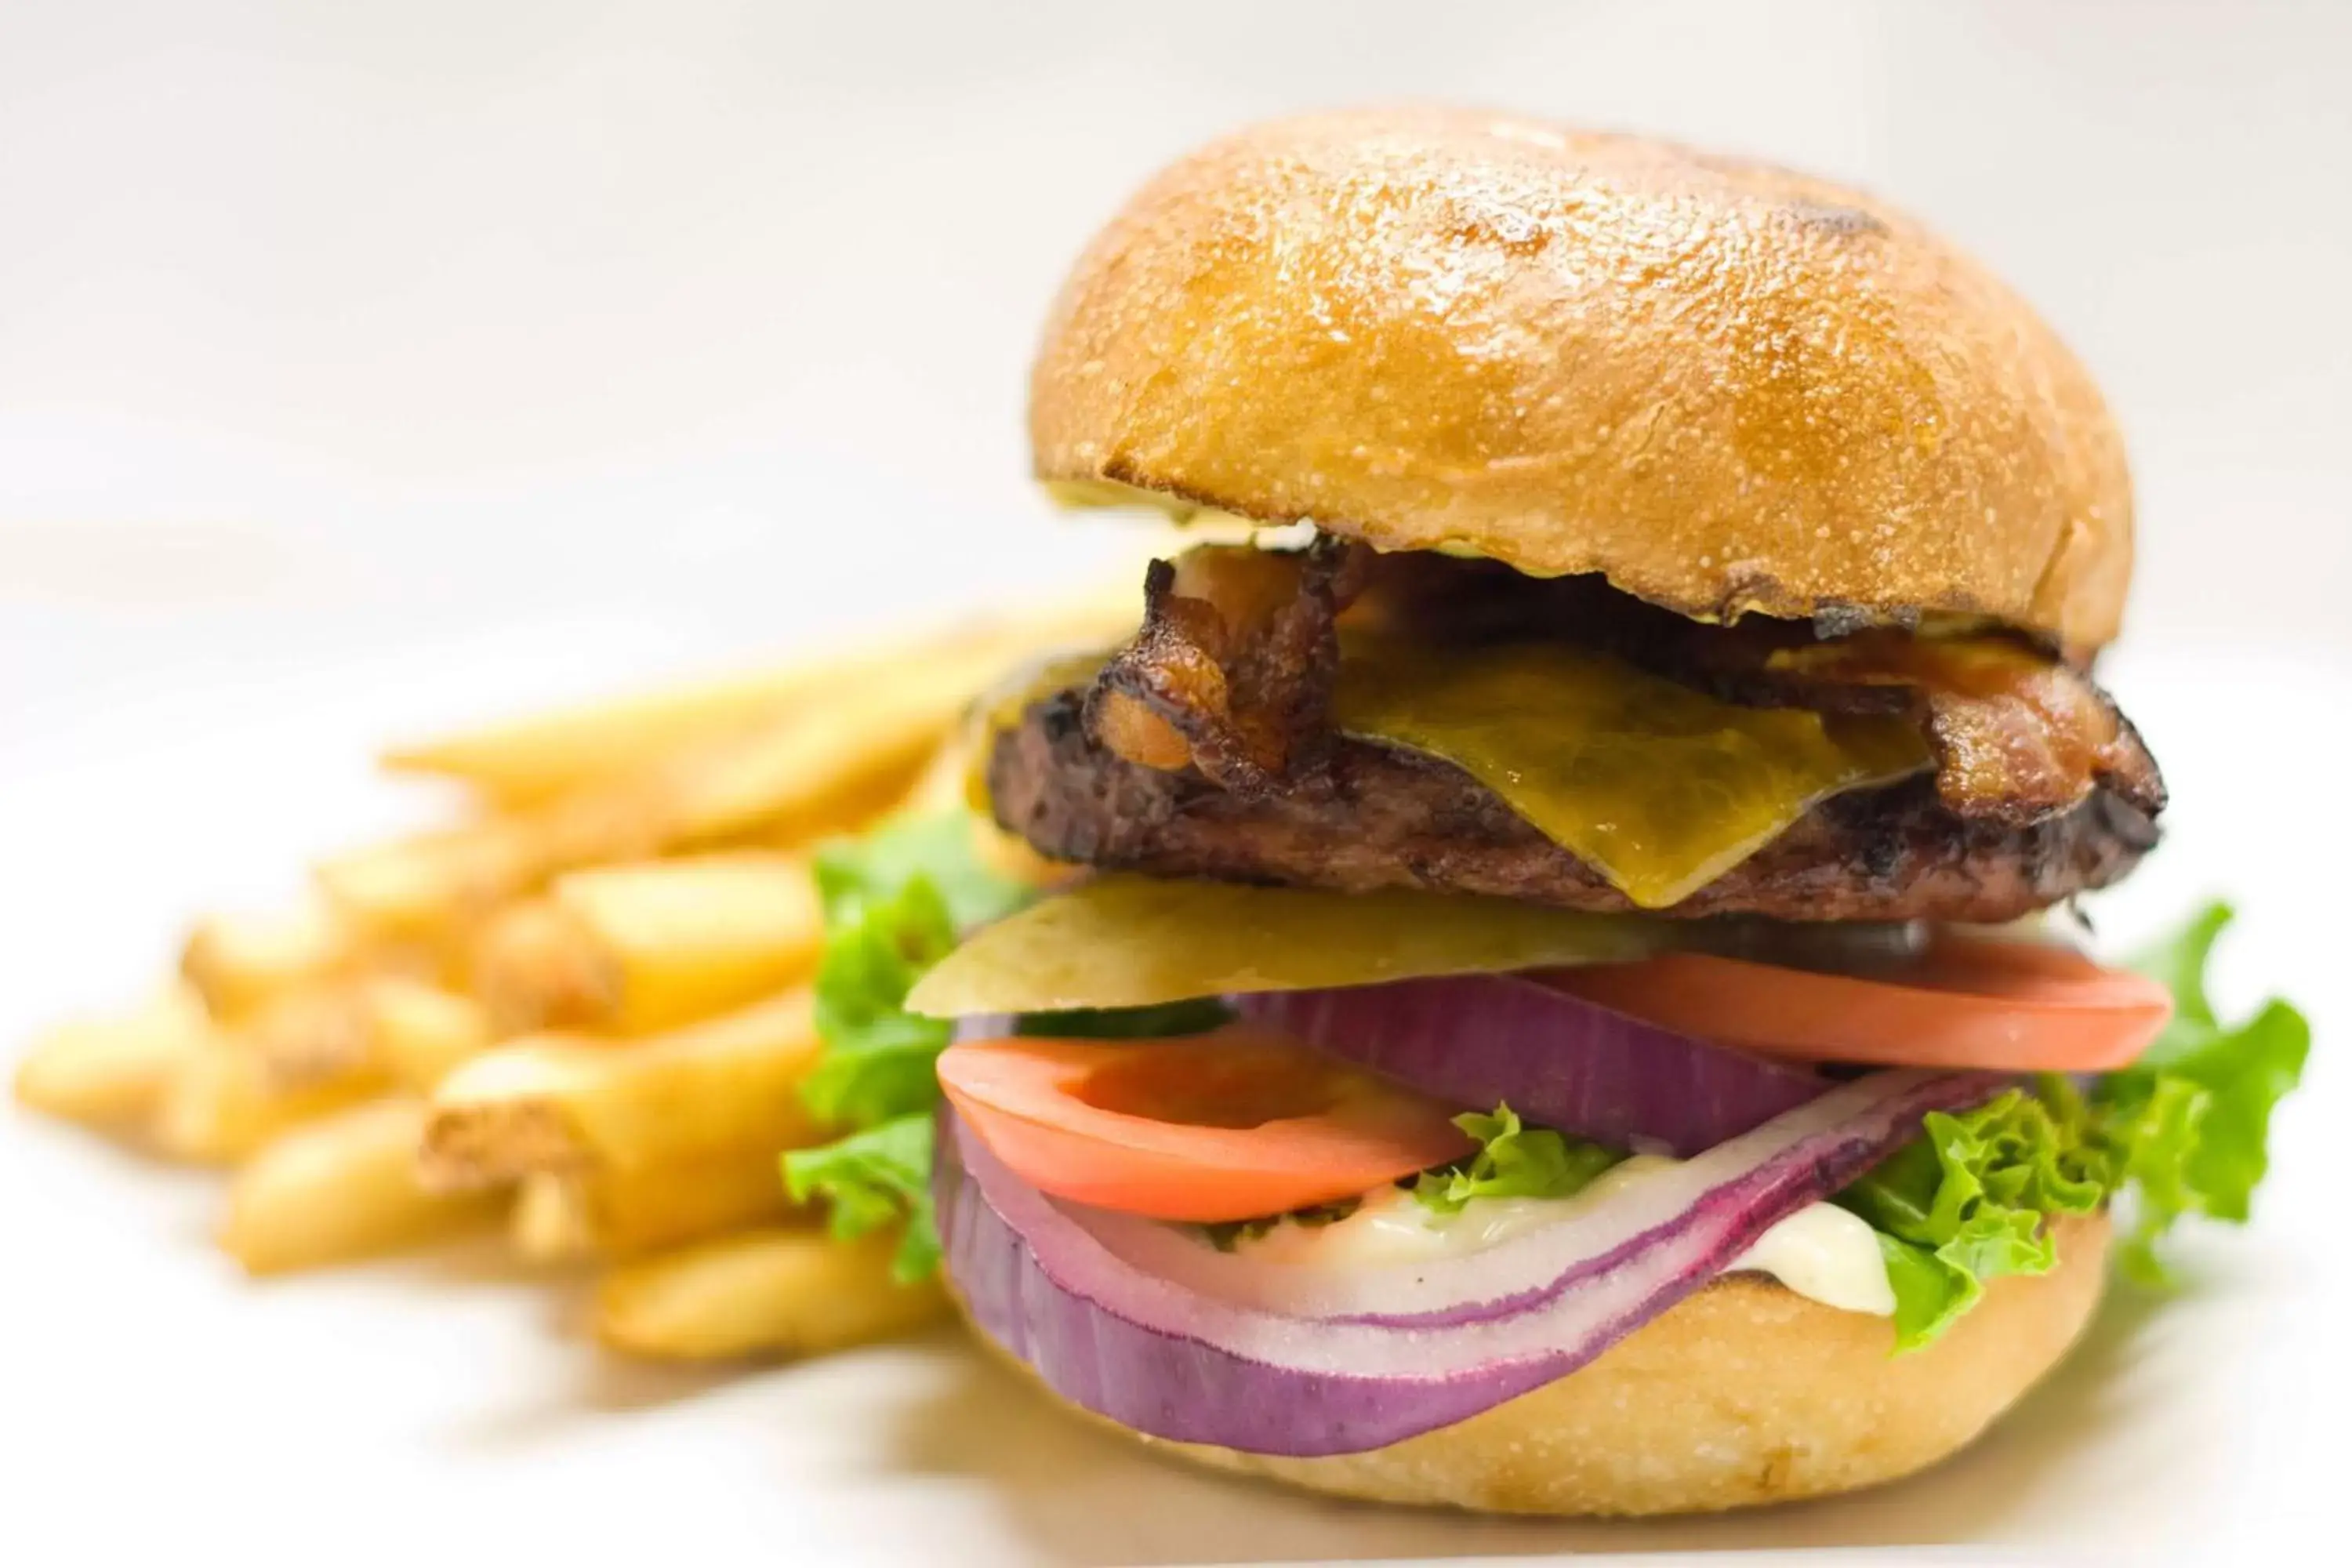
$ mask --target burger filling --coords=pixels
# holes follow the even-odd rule
[[[1993,634],[1929,638],[1885,628],[1832,637],[1817,626],[1753,620],[1711,627],[1655,609],[1591,579],[1531,580],[1496,566],[1426,555],[1381,557],[1329,540],[1296,553],[1209,546],[1151,571],[1142,630],[1102,661],[1066,665],[997,707],[984,777],[998,820],[1051,857],[1154,872],[1311,884],[1354,891],[1401,886],[1490,893],[1583,908],[1762,913],[1787,919],[2009,919],[2123,876],[2153,842],[2163,784],[2137,733],[2086,676],[2024,644]]]

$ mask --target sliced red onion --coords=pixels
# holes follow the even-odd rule
[[[1677,1156],[1691,1156],[1748,1131],[1823,1093],[1831,1082],[1811,1069],[1767,1060],[1667,1031],[1558,992],[1526,975],[1489,974],[1412,980],[1370,986],[1237,995],[1228,1000],[1244,1016],[1282,1030],[1335,1056],[1377,1071],[1442,1100],[1486,1110],[1505,1102],[1528,1121],[1616,1146],[1661,1148]]]
[[[1925,1112],[1980,1102],[2005,1082],[1993,1074],[1876,1073],[1838,1087],[1697,1160],[1592,1208],[1433,1269],[1381,1271],[1352,1304],[1382,1310],[1321,1315],[1274,1311],[1207,1294],[1129,1261],[1095,1232],[1101,1215],[1055,1202],[1019,1180],[943,1110],[936,1189],[949,1271],[978,1325],[1067,1400],[1143,1433],[1265,1453],[1307,1456],[1369,1450],[1452,1424],[1572,1372],[1722,1271],[1775,1222],[1841,1187],[1913,1133]]]

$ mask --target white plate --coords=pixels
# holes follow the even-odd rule
[[[1172,1563],[1747,1547],[2012,1547],[2195,1561],[2293,1550],[2336,1510],[2352,1294],[2337,1235],[2347,1075],[2330,1035],[2352,1012],[2338,900],[2346,867],[2334,789],[2352,770],[2342,730],[2347,668],[2308,657],[2192,649],[2126,658],[2113,672],[2174,784],[2173,840],[2129,889],[2096,906],[2117,933],[2147,930],[2210,889],[2236,895],[2245,913],[2224,959],[2221,994],[2235,1006],[2283,989],[2313,1012],[2322,1037],[2306,1090],[2280,1119],[2277,1169],[2252,1231],[2187,1237],[2174,1297],[2119,1293],[2066,1367],[1977,1448],[1927,1478],[1845,1500],[1721,1520],[1627,1527],[1478,1521],[1333,1506],[1162,1465],[1044,1407],[948,1333],[914,1344],[739,1375],[614,1363],[564,1333],[578,1280],[530,1278],[481,1247],[266,1286],[247,1284],[205,1243],[215,1195],[209,1180],[148,1167],[10,1109],[0,1150],[0,1562],[166,1561],[230,1543],[246,1563],[621,1560],[722,1565],[774,1562]],[[299,662],[223,633],[196,663],[131,626],[21,617],[0,644],[26,696],[1,746],[0,1040],[131,991],[163,962],[176,925],[198,907],[268,894],[304,856],[402,815],[361,765],[367,741],[439,714],[598,680],[696,646],[692,630],[622,616],[537,623],[410,648],[394,626],[314,638]]]

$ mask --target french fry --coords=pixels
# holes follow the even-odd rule
[[[502,899],[541,875],[543,827],[534,818],[498,817],[482,823],[406,837],[347,852],[314,867],[314,875],[326,897],[341,915],[376,939],[432,941],[484,915]]]
[[[1102,637],[1135,619],[1131,598],[1115,607],[1107,598],[971,639],[924,645],[866,663],[836,663],[824,671],[824,690],[840,700],[786,706],[749,728],[703,737],[617,773],[588,776],[523,808],[461,827],[362,848],[322,862],[315,872],[331,904],[372,940],[425,940],[469,924],[566,870],[697,849],[754,843],[783,848],[829,831],[858,826],[901,798],[966,704],[1024,652],[1081,632]]]
[[[181,1067],[162,1094],[151,1131],[155,1147],[168,1156],[195,1163],[235,1165],[289,1129],[374,1097],[388,1086],[387,1077],[373,1064],[360,1064],[338,1073],[291,1085],[278,1079],[248,1045],[230,1032],[215,1031]]]
[[[823,1135],[798,1099],[798,1088],[820,1054],[810,994],[805,990],[789,993],[716,1019],[635,1041],[614,1042],[551,1033],[509,1042],[460,1065],[436,1090],[420,1157],[428,1184],[455,1188],[492,1184],[542,1172],[589,1172],[648,1167],[690,1161],[702,1151],[761,1146],[774,1152],[804,1145]]]
[[[316,904],[274,915],[215,915],[198,921],[184,946],[180,973],[194,985],[215,1017],[223,1021],[240,1020],[289,990],[349,973],[359,962],[362,947],[352,930],[331,909]]]
[[[434,774],[460,780],[499,805],[513,807],[542,802],[594,779],[626,772],[642,759],[755,724],[806,699],[823,671],[808,664],[713,678],[702,682],[577,706],[390,749],[379,760],[387,771]]]
[[[552,1028],[589,1028],[615,1011],[620,983],[615,961],[572,913],[546,896],[516,902],[488,920],[476,942],[468,969],[472,988],[503,1032],[517,1034]]]
[[[274,1084],[289,1090],[362,1071],[378,1064],[367,989],[362,983],[326,981],[302,984],[267,1000],[236,1032]]]
[[[152,1118],[173,1083],[208,1046],[214,1028],[195,991],[178,984],[131,1013],[68,1023],[48,1030],[17,1067],[13,1089],[21,1104],[47,1114],[98,1127],[127,1130]]]
[[[980,668],[1017,658],[1023,651],[1065,641],[1106,641],[1134,626],[1139,609],[1132,582],[1093,596],[1008,623],[961,627],[845,658],[813,660],[566,709],[392,749],[381,760],[390,770],[432,773],[463,781],[493,801],[509,807],[546,802],[588,783],[630,772],[645,759],[748,729],[833,694],[858,692],[869,682],[886,682],[906,668],[947,666]]]
[[[635,1036],[721,1014],[805,977],[814,969],[822,938],[822,912],[806,858],[775,852],[744,853],[576,871],[558,879],[546,898],[516,905],[490,923],[476,952],[474,984],[502,1028],[511,1031],[558,1026]]]
[[[233,1178],[219,1244],[251,1274],[261,1275],[323,1266],[422,1244],[495,1217],[499,1201],[493,1194],[430,1193],[416,1180],[415,1153],[425,1123],[425,1106],[414,1099],[385,1099],[352,1107],[285,1133],[264,1147]]]
[[[776,1149],[758,1146],[737,1152],[698,1155],[686,1163],[593,1173],[543,1173],[525,1177],[511,1216],[511,1232],[519,1251],[537,1262],[625,1256],[785,1219],[799,1212],[785,1194]]]
[[[946,1299],[936,1282],[903,1287],[889,1277],[896,1237],[881,1233],[849,1242],[835,1241],[818,1229],[772,1228],[719,1239],[619,1265],[604,1277],[595,1294],[591,1322],[596,1338],[611,1349],[642,1356],[683,1360],[723,1360],[756,1355],[811,1355],[905,1334],[942,1315]]]
[[[219,1244],[255,1276],[320,1266],[502,1220],[514,1247],[531,1259],[594,1259],[606,1266],[594,1300],[594,1334],[614,1349],[687,1360],[819,1352],[906,1331],[940,1314],[942,1289],[890,1281],[896,1237],[831,1240],[784,1191],[778,1156],[830,1137],[800,1099],[820,1053],[809,983],[823,944],[810,843],[896,810],[940,810],[968,800],[971,740],[1032,678],[1005,673],[1047,648],[1107,644],[1135,626],[1135,593],[1127,584],[1022,619],[940,632],[848,658],[761,670],[480,729],[386,753],[387,767],[448,777],[470,788],[479,814],[440,830],[357,848],[314,867],[315,900],[276,915],[207,917],[190,930],[173,990],[134,1012],[53,1029],[16,1070],[15,1092],[28,1108],[129,1133],[167,1157],[232,1168]],[[1005,835],[980,827],[991,863],[1037,881],[1061,876]]]
[[[236,1032],[276,1087],[289,1090],[356,1074],[370,1074],[427,1089],[456,1063],[487,1047],[493,1038],[489,1017],[479,1004],[426,982],[398,975],[381,975],[304,985],[273,998]]]
[[[496,1037],[488,1012],[477,1000],[419,981],[387,977],[370,983],[369,993],[374,1049],[379,1065],[399,1084],[417,1093],[430,1090],[459,1064],[488,1048]]]
[[[389,941],[426,939],[466,927],[566,870],[749,840],[780,845],[858,826],[893,802],[928,755],[964,693],[965,671],[912,671],[893,689],[867,691],[856,710],[827,707],[789,716],[755,733],[659,759],[648,768],[521,812],[346,854],[320,864],[316,873],[331,901],[365,931]]]

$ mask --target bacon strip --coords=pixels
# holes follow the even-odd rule
[[[2109,698],[2084,675],[2019,644],[1996,637],[1929,639],[1877,630],[1771,655],[1767,670],[1797,675],[1796,697],[1815,680],[1834,688],[1894,688],[1905,692],[1937,752],[1937,795],[1958,816],[2020,827],[2071,809],[2104,784],[2141,811],[2153,815],[2165,805],[2165,788],[2151,754]]]
[[[1168,772],[1192,766],[1228,790],[1255,795],[1294,779],[1329,734],[1328,709],[1339,657],[1336,624],[1359,547],[1326,537],[1304,552],[1283,553],[1240,546],[1203,546],[1186,552],[1178,562],[1153,561],[1146,574],[1144,623],[1135,637],[1107,663],[1087,700],[1087,724],[1098,742],[1123,759]]]

